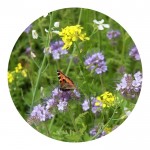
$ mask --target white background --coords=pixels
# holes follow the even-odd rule
[[[78,0],[11,0],[0,0],[0,66],[0,133],[0,149],[22,150],[33,149],[37,150],[56,149],[64,149],[68,150],[73,148],[78,149],[98,149],[104,150],[116,149],[114,150],[140,149],[149,150],[150,148],[150,128],[150,82],[150,68],[148,63],[150,62],[150,19],[149,15],[150,11],[148,0]],[[27,124],[22,118],[17,111],[11,99],[8,88],[7,83],[7,68],[10,54],[17,39],[24,29],[32,22],[48,12],[62,8],[66,7],[81,7],[93,9],[103,13],[109,16],[115,20],[123,26],[127,31],[133,39],[137,46],[141,56],[143,67],[144,78],[143,83],[142,91],[138,102],[135,108],[128,119],[116,130],[108,135],[100,139],[89,142],[79,143],[68,143],[60,142],[51,139],[39,133]]]

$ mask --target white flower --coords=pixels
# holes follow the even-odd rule
[[[60,24],[60,22],[54,22],[54,27],[58,28]]]
[[[50,54],[51,52],[51,48],[49,47],[44,48],[44,52],[43,50],[44,54]]]
[[[36,56],[31,50],[31,54],[30,52],[32,58],[35,58]]]
[[[98,24],[98,29],[100,30],[104,30],[104,28],[109,28],[111,26],[108,24],[104,24],[104,19],[103,19],[99,21],[98,22],[95,18],[93,21],[97,26]]]
[[[54,30],[51,32],[58,34],[59,34],[59,31],[55,30]]]
[[[37,34],[36,30],[32,30],[32,35],[33,39],[37,39],[38,37],[38,32]]]
[[[49,32],[45,27],[45,32],[48,33]]]
[[[131,111],[127,108],[125,106],[124,110],[127,117],[130,115]]]

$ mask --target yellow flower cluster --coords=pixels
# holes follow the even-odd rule
[[[22,67],[21,63],[17,63],[19,64],[15,67],[15,72],[18,73],[21,69],[22,71]]]
[[[111,132],[113,130],[111,128],[105,127],[104,130],[107,134]]]
[[[14,79],[13,74],[10,72],[8,72],[8,82],[11,83],[12,83],[12,82]]]
[[[22,63],[18,63],[16,67],[15,66],[15,70],[10,72],[8,70],[8,82],[11,83],[12,83],[17,75],[15,74],[22,73],[20,74],[24,77],[27,77],[27,71],[23,69],[22,65],[20,64]]]
[[[79,39],[82,41],[91,39],[88,37],[86,37],[86,33],[82,33],[82,29],[84,28],[79,25],[74,25],[76,26],[68,26],[64,28],[63,28],[61,32],[59,32],[59,36],[63,38],[62,39],[64,43],[63,49],[69,49],[73,42],[78,40]]]
[[[102,106],[103,108],[113,106],[114,105],[115,97],[114,95],[113,97],[113,94],[109,92],[106,92],[101,95],[97,97],[98,102],[95,103],[95,106],[100,106],[101,102],[102,104]]]

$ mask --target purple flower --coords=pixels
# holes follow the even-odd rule
[[[35,106],[33,109],[33,110],[30,115],[31,118],[36,118],[36,120],[38,120],[42,122],[42,121],[46,121],[47,119],[51,119],[53,116],[53,114],[52,114],[43,106],[39,104],[40,105]]]
[[[95,106],[95,103],[98,101],[99,102],[95,97],[91,97],[91,105],[92,109],[91,107],[93,113],[95,114],[99,113],[102,109],[102,102],[99,106]]]
[[[98,126],[96,126],[89,131],[90,136],[95,136],[97,133],[99,129]],[[99,138],[106,135],[107,133],[104,131],[103,131],[97,135],[97,138]]]
[[[129,55],[130,56],[136,60],[140,60],[140,56],[138,50],[136,46],[135,46],[130,50]]]
[[[90,108],[89,105],[89,101],[88,100],[84,100],[84,102],[82,104],[82,108],[85,112],[86,111]]]
[[[80,98],[80,94],[77,90],[71,91],[62,91],[58,88],[56,88],[52,91],[50,99],[49,97],[44,99],[44,103],[42,105],[40,104],[34,107],[30,115],[29,119],[28,119],[31,124],[37,122],[37,121],[40,122],[45,121],[52,118],[53,117],[55,116],[50,112],[52,112],[54,108],[55,110],[57,107],[58,111],[62,112],[62,111],[66,110],[67,106],[69,100],[74,99],[78,99]]]
[[[30,54],[31,52],[31,47],[27,47],[25,51],[26,54]]]
[[[135,76],[133,76],[130,74],[124,74],[123,78],[121,79],[121,83],[117,84],[117,86],[116,90],[120,91],[123,96],[131,98],[135,98],[137,94],[138,95],[140,93],[142,84],[142,75],[140,71],[138,71],[138,72],[133,75]]]
[[[32,27],[32,24],[28,26],[24,31],[24,32],[28,34],[30,31]]]
[[[56,88],[52,91],[52,95],[51,95],[54,100],[56,101],[54,102],[63,101],[67,101],[71,99],[79,99],[80,98],[80,94],[77,90],[69,91],[63,91],[58,88]]]
[[[65,101],[60,101],[57,105],[59,111],[64,111],[66,108],[68,103]]]
[[[52,42],[50,45],[50,49],[53,57],[53,59],[57,60],[60,59],[60,56],[63,55],[67,54],[69,52],[66,50],[61,48],[64,46],[64,42],[62,41],[54,41],[56,42]]]
[[[82,107],[83,111],[86,111],[90,109],[90,105],[91,107],[91,111],[95,114],[100,112],[101,110],[102,104],[99,106],[95,106],[95,104],[97,101],[98,100],[94,97],[90,97],[90,99],[85,99],[83,103],[82,102]]]
[[[102,74],[102,73],[107,71],[106,61],[105,63],[104,59],[104,55],[102,53],[98,52],[99,53],[96,53],[90,56],[86,59],[84,63],[87,67],[89,70],[94,71],[95,71],[96,74]]]
[[[112,30],[108,32],[107,35],[108,39],[111,40],[119,37],[120,36],[120,32],[117,30]]]

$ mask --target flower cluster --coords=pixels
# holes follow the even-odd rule
[[[19,74],[20,75],[24,77],[27,77],[27,71],[24,69],[23,68],[21,64],[22,63],[18,63],[14,70],[14,71],[9,72],[8,70],[8,82],[11,83],[16,79],[14,78],[18,78]]]
[[[8,72],[8,82],[11,83],[12,83],[14,79],[13,74],[14,73]]]
[[[30,120],[33,124],[35,119],[36,122],[40,122],[45,121],[52,118],[56,114],[53,114],[53,110],[56,109],[61,112],[65,111],[67,109],[68,101],[72,99],[78,99],[80,98],[80,94],[77,90],[71,91],[63,91],[58,88],[55,88],[52,92],[50,98],[46,98],[44,104],[42,105],[40,104],[34,107],[32,111],[28,120]]]
[[[61,32],[59,32],[59,36],[63,38],[62,39],[65,44],[63,47],[63,49],[69,49],[73,42],[74,42],[80,39],[81,41],[88,40],[89,40],[89,37],[86,37],[86,33],[82,33],[82,29],[84,28],[79,25],[74,25],[76,26],[68,26],[64,28],[63,28]]]
[[[99,138],[106,135],[106,134],[110,133],[112,129],[110,128],[105,127],[104,130],[97,135],[97,138]],[[98,132],[99,128],[100,127],[96,126],[89,131],[90,136],[95,136]]]
[[[60,59],[60,56],[63,55],[67,54],[69,52],[66,50],[61,48],[64,46],[64,42],[62,41],[54,41],[56,42],[52,42],[50,45],[50,49],[53,57],[53,59],[57,60]]]
[[[94,97],[89,98],[91,99],[85,99],[83,103],[82,102],[82,107],[83,111],[86,111],[90,109],[91,106],[91,111],[95,114],[101,111],[102,102],[101,104],[98,105],[100,106],[96,106],[95,103],[98,102],[96,98]]]
[[[105,108],[105,107],[109,107],[113,106],[115,101],[115,97],[112,93],[108,92],[104,92],[103,94],[97,97],[98,102],[95,103],[95,106],[97,106],[101,105],[102,102],[102,107]]]
[[[33,108],[33,110],[30,115],[31,117],[32,118],[33,118],[42,122],[43,121],[48,120],[46,119],[51,119],[54,115],[49,112],[47,108],[46,110],[46,107],[45,107],[40,104],[36,106]]]
[[[108,31],[107,34],[108,39],[111,40],[118,38],[120,36],[120,32],[117,30],[110,30],[112,31]]]
[[[121,79],[121,83],[117,84],[117,86],[116,90],[120,91],[122,95],[128,98],[135,98],[140,92],[142,84],[142,74],[139,70],[138,72],[133,75],[135,76],[133,76],[130,74],[124,74],[123,78]]]
[[[140,60],[140,56],[138,50],[136,46],[135,46],[130,50],[129,55],[130,56],[136,60]]]
[[[106,61],[105,63],[104,59],[104,55],[102,53],[98,52],[99,53],[96,53],[90,56],[86,59],[84,63],[87,67],[89,70],[97,72],[95,73],[97,74],[102,74],[102,73],[107,71]]]

